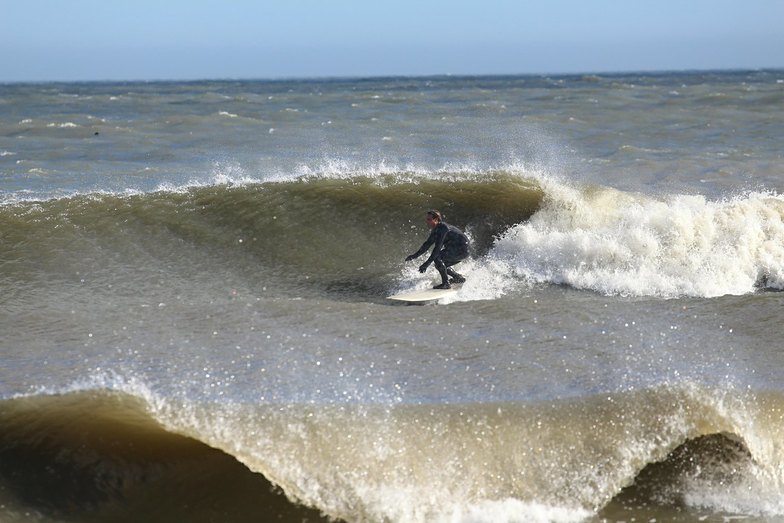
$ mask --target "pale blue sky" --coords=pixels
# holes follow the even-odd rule
[[[406,0],[363,1],[335,0],[0,0],[0,81],[330,77],[396,75],[553,73],[784,67],[784,0],[546,0],[529,2],[521,0],[448,1]]]

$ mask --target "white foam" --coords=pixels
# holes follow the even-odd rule
[[[359,160],[342,156],[327,156],[317,163],[300,164],[293,172],[290,179],[312,178],[347,179],[362,177],[369,178],[382,178],[394,176],[397,181],[402,182],[429,179],[458,182],[462,180],[480,178],[499,171],[530,179],[544,179],[549,176],[543,168],[515,161],[490,165],[480,165],[472,161],[458,162],[447,162],[436,166],[407,161],[403,162],[382,158]]]
[[[462,263],[454,268],[466,277],[466,281],[460,288],[458,293],[445,298],[441,301],[446,304],[456,302],[497,299],[521,286],[522,282],[518,279],[512,277],[506,269],[505,265],[493,259],[486,260],[473,260]]]
[[[602,188],[579,190],[557,183],[549,183],[545,188],[546,197],[543,207],[530,220],[511,229],[497,243],[490,257],[514,273],[531,281],[566,284],[603,293],[639,296],[646,295],[673,297],[686,295],[707,297],[751,292],[759,278],[765,276],[770,287],[784,288],[784,197],[769,193],[752,193],[721,201],[709,201],[703,196],[675,195],[659,199]]]
[[[295,178],[316,178],[339,179],[349,179],[363,176],[368,177],[396,175],[406,173],[424,176],[430,171],[422,166],[410,163],[400,164],[384,159],[367,162],[356,161],[340,157],[326,157],[317,165],[301,164],[294,171]]]
[[[165,182],[157,185],[154,192],[184,193],[191,189],[215,186],[235,186],[239,187],[254,184],[261,183],[263,180],[249,174],[245,168],[238,162],[234,161],[217,161],[213,163],[212,169],[207,179],[201,180],[197,178],[192,178],[183,183],[177,183]]]
[[[529,523],[566,523],[582,521],[589,517],[591,513],[585,509],[577,508],[559,507],[536,503],[528,503],[511,498],[500,501],[487,501],[463,508],[458,508],[451,516],[442,518],[441,521],[472,523],[522,522]]]

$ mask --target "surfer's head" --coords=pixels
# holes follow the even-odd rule
[[[426,212],[426,222],[429,228],[433,228],[437,225],[442,221],[442,217],[440,212],[436,210],[430,210]]]

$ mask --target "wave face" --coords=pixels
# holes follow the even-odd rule
[[[435,180],[405,173],[387,176],[338,178],[312,177],[237,186],[222,185],[128,196],[93,194],[42,202],[17,203],[0,208],[0,225],[9,260],[2,270],[11,281],[49,285],[66,274],[87,276],[96,286],[112,284],[115,290],[141,285],[155,274],[188,287],[201,279],[213,280],[217,271],[230,270],[266,280],[273,292],[278,281],[285,289],[320,286],[337,293],[389,287],[404,258],[425,240],[424,211],[436,207],[471,235],[477,255],[489,251],[496,236],[508,228],[529,218],[537,209],[543,196],[537,181],[502,172],[475,175],[447,174]]]
[[[781,465],[781,421],[767,414],[784,408],[781,395],[753,396],[686,386],[526,405],[518,403],[402,406],[217,405],[170,402],[125,386],[128,392],[95,389],[11,399],[0,402],[0,476],[5,511],[36,511],[44,517],[98,521],[211,521],[215,520],[248,521],[271,519],[321,521],[324,515],[350,521],[580,521],[593,513],[615,520],[643,505],[659,517],[692,518],[718,511],[769,516],[784,514],[784,492],[777,479]]]

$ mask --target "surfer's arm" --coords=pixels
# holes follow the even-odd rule
[[[413,254],[409,255],[406,259],[406,261],[412,260],[420,256],[427,251],[429,247],[433,244],[435,240],[434,235],[435,237],[435,229],[427,239],[417,251]]]
[[[448,232],[448,227],[441,222],[433,231],[431,235],[428,239],[429,244],[435,244],[430,256],[424,264],[425,267],[434,261],[435,258],[440,254]]]
[[[427,242],[428,246],[431,244],[435,244],[432,252],[428,259],[419,267],[419,271],[423,273],[427,270],[428,267],[440,253],[442,248],[449,228],[443,223],[437,226],[432,232]]]

